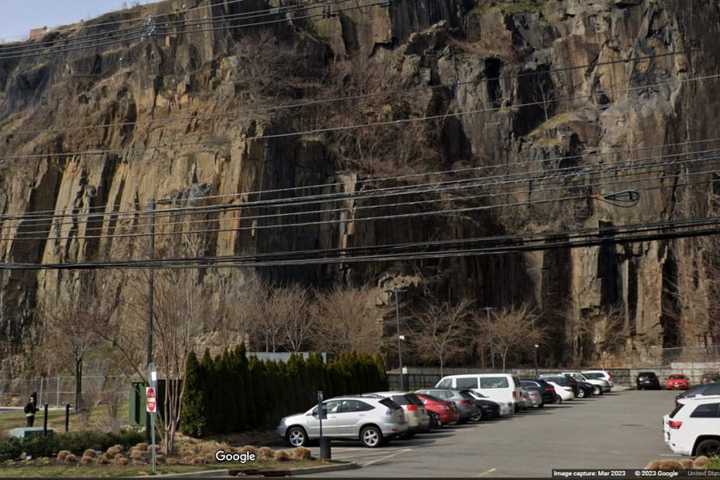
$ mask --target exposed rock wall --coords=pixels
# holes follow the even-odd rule
[[[0,163],[0,213],[21,213],[47,209],[58,214],[141,210],[153,199],[168,198],[183,206],[202,193],[222,195],[336,182],[347,192],[357,188],[358,174],[506,165],[487,174],[524,173],[547,169],[611,165],[637,158],[684,151],[670,144],[716,137],[718,80],[688,81],[718,74],[720,49],[716,45],[720,17],[719,2],[632,0],[526,0],[517,2],[473,0],[393,0],[388,6],[342,11],[330,18],[264,27],[226,29],[222,16],[267,7],[261,0],[174,14],[174,22],[216,17],[215,30],[185,34],[168,32],[96,48],[0,62],[0,156],[20,156]],[[469,295],[480,306],[502,307],[525,301],[535,304],[552,336],[543,353],[555,363],[608,352],[652,356],[657,348],[698,345],[710,327],[708,274],[705,270],[707,242],[693,239],[511,255],[404,263],[264,269],[261,274],[277,282],[297,281],[322,286],[343,283],[376,283],[388,273],[420,275],[438,296],[455,299]],[[196,249],[210,255],[328,248],[522,232],[561,231],[712,213],[712,199],[706,188],[662,188],[643,192],[637,208],[625,209],[592,200],[592,196],[613,190],[565,183],[569,192],[589,192],[585,199],[516,205],[549,196],[534,192],[531,184],[510,185],[501,202],[514,205],[458,216],[414,217],[388,221],[359,221],[364,216],[382,215],[383,209],[353,211],[355,204],[346,205],[354,222],[270,229],[228,213],[217,216]],[[0,250],[3,260],[52,263],[114,258],[141,258],[148,254],[148,237],[86,238],[148,229],[148,218],[135,215],[91,223],[4,222]],[[474,112],[396,129],[414,132],[428,156],[371,166],[347,161],[347,139],[333,133],[253,141],[258,136],[318,128],[338,119],[374,121],[453,112]],[[36,302],[61,296],[78,278],[77,272],[17,271],[0,273],[0,335],[15,343],[30,333]],[[384,97],[381,103],[329,104],[303,112],[295,110],[261,111],[257,108],[338,94],[348,85],[361,85],[365,91],[412,92]],[[107,15],[101,22],[180,10],[180,1]],[[179,227],[158,222],[157,252],[176,252],[170,229],[192,231],[192,222]],[[46,35],[44,41],[124,28],[88,24]],[[626,334],[619,346],[605,342],[617,328]],[[369,145],[383,129],[363,129]],[[648,154],[620,152],[616,148],[648,148]],[[301,218],[310,222],[336,217],[319,214]],[[17,232],[33,232],[31,241],[17,241]],[[184,3],[186,8],[216,3],[205,0]],[[96,154],[70,154],[89,150],[104,151]]]

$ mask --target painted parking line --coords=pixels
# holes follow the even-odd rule
[[[492,474],[493,473],[497,470],[496,468],[492,468],[490,469],[489,469],[476,475],[476,477],[481,477]]]
[[[361,464],[364,468],[365,467],[380,463],[395,457],[402,454],[412,451],[412,449],[408,448],[401,450],[374,460]]]

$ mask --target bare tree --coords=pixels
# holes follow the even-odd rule
[[[314,323],[315,319],[310,313],[310,298],[308,293],[304,288],[297,286],[293,286],[286,289],[278,290],[274,293],[271,299],[271,310],[284,318],[284,331],[288,349],[292,352],[300,352],[310,339],[314,329]]]
[[[462,341],[466,334],[466,323],[469,313],[470,301],[464,300],[455,306],[447,302],[439,304],[430,304],[424,311],[415,314],[417,325],[414,343],[416,349],[420,357],[439,362],[441,376],[443,376],[445,361],[464,351]]]
[[[480,329],[484,334],[486,341],[494,347],[494,351],[499,355],[503,371],[506,370],[508,357],[511,352],[515,354],[531,351],[536,343],[540,343],[544,336],[543,331],[536,326],[535,314],[525,305],[515,308],[504,309],[493,313],[490,320],[483,316],[477,319]]]
[[[337,353],[353,351],[363,353],[377,353],[379,349],[382,335],[382,324],[381,315],[375,304],[376,295],[374,291],[366,288],[354,289],[336,289],[326,293],[319,294],[316,302],[312,309],[316,324],[314,340],[317,349],[328,352]]]
[[[104,342],[95,332],[99,329],[106,328],[117,307],[119,300],[119,293],[103,286],[98,287],[91,276],[83,275],[78,278],[73,290],[53,300],[47,299],[39,307],[39,313],[45,322],[45,336],[44,341],[46,354],[52,358],[52,363],[56,365],[72,365],[75,381],[75,412],[82,412],[84,408],[83,399],[83,367],[86,356],[99,349]]]

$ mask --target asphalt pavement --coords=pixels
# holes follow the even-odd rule
[[[551,405],[510,418],[448,428],[434,433],[422,434],[410,440],[394,441],[379,449],[367,449],[350,442],[333,442],[333,459],[353,460],[364,467],[360,469],[315,476],[322,477],[417,477],[550,476],[552,469],[594,468],[641,468],[653,459],[673,456],[663,443],[662,416],[672,410],[676,392],[658,391],[625,391],[588,399],[576,400],[559,405]],[[314,456],[320,453],[314,448]]]

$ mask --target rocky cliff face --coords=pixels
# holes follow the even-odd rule
[[[715,138],[719,55],[716,40],[720,16],[719,2],[632,0],[522,0],[398,0],[359,10],[338,5],[329,17],[241,28],[225,16],[268,7],[261,0],[224,5],[205,0],[167,3],[115,14],[45,36],[44,43],[102,33],[109,39],[97,47],[0,61],[0,212],[12,215],[46,210],[59,214],[144,210],[151,198],[168,199],[175,205],[191,204],[199,194],[221,195],[338,182],[337,191],[354,191],[365,174],[386,175],[495,165],[475,175],[527,174],[566,168],[595,168],[685,152],[689,147],[674,144]],[[384,264],[263,269],[260,274],[278,282],[298,281],[321,286],[343,283],[374,283],[393,275],[416,275],[440,297],[475,299],[478,306],[501,307],[524,301],[536,305],[552,335],[546,356],[556,362],[600,355],[649,356],[660,348],[700,345],[713,330],[707,241],[693,239],[499,256]],[[707,182],[691,189],[661,183],[663,173],[680,167],[658,170],[656,183],[621,182],[597,187],[599,177],[510,184],[491,190],[505,194],[480,200],[496,208],[465,214],[368,221],[361,218],[398,213],[398,209],[361,209],[349,201],[344,222],[262,230],[263,223],[225,213],[211,219],[214,232],[197,235],[195,252],[218,255],[354,246],[524,232],[569,231],[712,213],[713,197]],[[147,217],[128,215],[89,222],[4,219],[0,249],[4,261],[48,263],[146,257],[149,239],[131,234],[149,230]],[[77,272],[5,271],[0,275],[0,333],[12,343],[30,335],[36,303],[61,296],[78,280]],[[161,22],[139,37],[113,43],[113,34],[136,16],[172,12],[173,28],[162,28]],[[455,113],[439,120],[298,136],[278,136],[283,133]],[[178,252],[170,231],[193,232],[191,219],[157,220],[159,255]],[[623,208],[592,198],[613,191],[647,187],[635,208]],[[270,109],[277,105],[357,94],[362,98],[295,109]],[[215,18],[209,29],[184,34],[181,27],[202,18]],[[301,217],[303,222],[337,218],[327,214]],[[224,272],[242,288],[242,272]],[[715,148],[712,142],[691,143],[694,150]],[[226,197],[240,203],[255,196]],[[707,167],[690,165],[687,172]]]

